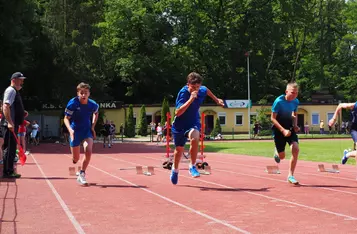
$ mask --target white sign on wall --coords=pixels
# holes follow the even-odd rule
[[[225,103],[225,107],[228,108],[247,108],[252,105],[249,105],[249,101],[247,100],[226,100],[224,101]]]

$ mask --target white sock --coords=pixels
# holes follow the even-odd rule
[[[177,169],[172,168],[172,172],[173,171],[177,173],[180,171]]]

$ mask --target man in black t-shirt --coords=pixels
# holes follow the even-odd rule
[[[4,138],[3,150],[4,154],[3,164],[3,178],[19,178],[22,176],[16,173],[14,169],[14,160],[16,156],[17,143],[15,137],[17,133],[19,125],[23,123],[26,112],[23,105],[21,96],[19,91],[22,87],[25,78],[23,74],[19,72],[15,72],[11,77],[11,85],[6,89],[4,93],[3,106],[3,117],[1,120],[1,128],[0,130]]]

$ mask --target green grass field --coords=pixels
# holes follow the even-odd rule
[[[300,141],[300,149],[299,160],[315,161],[335,163],[340,163],[341,158],[343,150],[347,148],[352,148],[352,138],[350,141],[346,140],[329,140],[306,140]],[[217,152],[235,154],[239,154],[255,156],[273,157],[274,145],[273,141],[249,142],[242,141],[236,142],[226,142],[222,141],[218,142],[210,141],[205,141],[205,152]],[[291,154],[288,144],[286,147],[286,157],[290,158]],[[353,159],[348,161],[348,165],[349,164],[355,165],[355,160]]]
[[[346,138],[350,139],[352,135],[348,134],[307,134],[309,135],[302,134],[298,134],[300,140],[301,139],[317,139],[336,138]],[[252,134],[250,138],[249,135],[250,134],[228,134],[228,133],[223,135],[223,138],[227,140],[236,139],[249,139],[253,137],[253,135]],[[273,139],[272,135],[267,135],[269,136],[258,136],[262,139]]]

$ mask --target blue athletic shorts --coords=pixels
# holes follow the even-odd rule
[[[74,134],[74,140],[72,141],[71,137],[69,137],[70,147],[74,147],[79,146],[82,142],[84,140],[88,138],[93,138],[93,136],[91,130],[92,129],[87,129],[89,130],[85,130],[75,131]]]
[[[196,126],[193,127],[188,129],[189,130],[184,129],[180,130],[172,129],[172,133],[174,141],[175,146],[181,146],[183,147],[187,141],[189,132],[193,129],[195,129],[199,131],[199,128]]]
[[[25,132],[20,132],[22,133],[18,133],[19,138],[21,136],[25,136]]]

